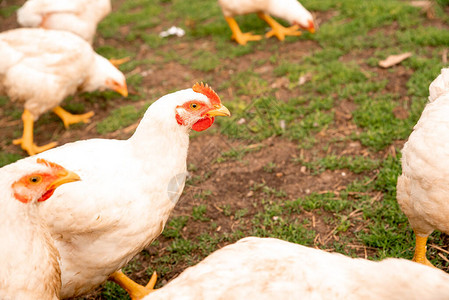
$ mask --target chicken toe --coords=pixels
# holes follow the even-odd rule
[[[154,291],[154,287],[157,280],[157,274],[155,271],[152,275],[147,285],[143,286],[138,284],[125,275],[125,274],[120,270],[113,273],[108,279],[116,283],[126,290],[132,300],[136,300],[143,299],[147,295]]]
[[[290,27],[285,27],[280,24],[273,19],[273,18],[266,14],[262,13],[258,13],[259,18],[260,18],[268,23],[272,29],[264,35],[268,38],[274,36],[276,36],[279,40],[283,41],[285,38],[285,36],[301,36],[301,32],[297,29],[299,29],[299,25],[294,25]]]
[[[91,117],[95,114],[92,111],[84,114],[78,115],[74,115],[68,112],[61,107],[59,106],[58,106],[53,109],[53,112],[61,118],[64,124],[65,128],[67,128],[72,124],[78,123],[80,122],[89,123]]]
[[[263,38],[259,35],[254,35],[251,33],[242,33],[237,23],[234,18],[230,17],[225,18],[229,26],[233,33],[231,38],[235,40],[238,44],[243,45],[247,45],[245,44],[249,41],[255,41],[260,40]]]
[[[45,151],[54,147],[58,144],[55,142],[50,143],[43,146],[38,146],[33,142],[34,138],[33,130],[34,126],[34,118],[30,111],[25,109],[22,115],[22,119],[24,126],[23,130],[23,134],[21,138],[13,140],[13,144],[17,145],[21,145],[21,148],[27,152],[30,156]]]

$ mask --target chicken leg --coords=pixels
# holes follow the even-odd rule
[[[254,35],[251,33],[242,33],[237,23],[234,18],[230,17],[225,17],[226,20],[230,28],[233,33],[231,38],[235,40],[238,44],[243,45],[247,45],[245,44],[249,41],[255,41],[260,40],[263,38],[259,35]]]
[[[20,144],[22,149],[26,151],[30,156],[45,151],[54,147],[58,144],[53,142],[43,146],[38,146],[34,144],[33,140],[33,136],[34,118],[30,111],[29,112],[26,108],[22,114],[23,128],[24,126],[22,138],[16,139],[13,142],[13,144],[18,145]]]
[[[90,122],[90,118],[95,114],[92,111],[84,114],[78,115],[74,115],[68,112],[61,107],[59,106],[58,106],[53,109],[53,112],[61,118],[64,124],[65,128],[67,128],[72,124],[82,122],[86,123]]]
[[[299,27],[298,25],[294,25],[290,27],[287,28],[283,26],[276,21],[271,17],[265,13],[259,12],[257,16],[266,22],[267,22],[272,29],[268,32],[265,34],[266,38],[268,38],[272,36],[276,36],[279,40],[283,41],[285,38],[285,36],[300,36],[302,32],[298,31]]]
[[[138,284],[125,275],[121,270],[120,270],[113,273],[108,279],[116,283],[126,290],[132,300],[138,300],[143,298],[154,290],[154,286],[157,280],[157,273],[154,271],[147,285],[143,286]]]
[[[434,267],[430,261],[426,258],[426,245],[428,237],[428,235],[423,235],[415,232],[416,239],[415,246],[415,251],[414,256],[412,260],[419,263],[429,266]]]

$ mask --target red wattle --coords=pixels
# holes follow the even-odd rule
[[[52,196],[55,190],[56,189],[51,189],[49,190],[43,194],[41,198],[36,201],[41,202],[42,202],[46,200]]]
[[[214,121],[214,117],[207,117],[198,121],[194,124],[193,123],[192,129],[196,131],[201,131],[205,130],[210,127],[213,123]]]

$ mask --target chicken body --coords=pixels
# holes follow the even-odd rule
[[[317,299],[366,300],[389,299],[393,300],[412,299],[448,299],[449,274],[402,259],[387,259],[380,262],[350,258],[340,254],[327,252],[272,238],[264,238],[248,237],[214,252],[198,264],[189,268],[165,286],[144,298],[146,300],[169,299],[183,300],[198,299]]]
[[[29,144],[33,144],[32,133],[33,121],[37,120],[42,113],[52,110],[62,118],[66,127],[73,123],[80,122],[87,122],[94,112],[78,116],[71,115],[64,111],[67,117],[60,112],[63,109],[58,106],[67,96],[72,95],[78,90],[88,92],[96,90],[112,89],[127,96],[126,81],[124,75],[106,59],[95,53],[89,44],[77,36],[68,32],[52,30],[24,28],[6,31],[0,34],[0,94],[4,94],[14,101],[23,102],[25,110],[23,117],[24,123],[24,137],[31,130],[31,141],[26,145],[21,141],[23,149],[28,151],[31,155],[44,150]]]
[[[52,299],[59,299],[61,284],[59,260],[59,255],[47,227],[40,217],[37,208],[37,201],[47,190],[46,186],[41,192],[34,191],[33,185],[37,186],[44,184],[44,178],[40,184],[31,184],[26,187],[20,187],[16,191],[24,191],[34,197],[28,204],[17,200],[15,192],[11,187],[20,177],[26,174],[38,174],[38,176],[46,176],[46,172],[53,172],[53,176],[62,170],[46,164],[36,163],[35,157],[34,160],[20,161],[0,169],[0,202],[1,206],[0,215],[1,220],[0,225],[0,264],[0,299],[30,300],[39,299],[47,300]],[[80,179],[70,174],[71,178],[67,182]]]
[[[18,23],[22,26],[27,27],[41,27],[47,29],[63,30],[72,32],[92,44],[98,23],[111,12],[111,5],[110,0],[28,0],[17,12]]]
[[[297,36],[301,34],[297,29],[302,28],[314,32],[315,28],[313,17],[310,12],[303,7],[297,0],[218,0],[226,20],[233,32],[233,37],[238,43],[243,45],[252,40],[258,40],[262,37],[253,35],[249,33],[242,33],[233,16],[254,13],[258,13],[258,16],[269,24],[273,29],[266,34],[266,38],[275,35],[282,41],[286,35],[293,35]],[[294,26],[286,29],[268,15],[272,15],[287,21]]]
[[[416,246],[414,260],[429,265],[431,263],[425,258],[427,237],[436,229],[449,234],[449,204],[447,200],[449,196],[449,165],[448,161],[449,155],[449,133],[449,120],[447,116],[449,112],[449,69],[445,68],[429,87],[429,102],[424,109],[420,118],[404,147],[402,151],[402,175],[398,178],[397,187],[397,198],[402,210],[407,216],[416,236]]]
[[[197,111],[199,105],[210,106],[213,100],[207,95],[187,89],[163,97],[150,106],[133,136],[127,140],[117,140],[95,139],[75,142],[41,153],[39,156],[64,165],[76,171],[84,180],[64,187],[54,193],[54,197],[39,207],[40,211],[49,226],[56,245],[61,255],[62,285],[61,298],[73,297],[87,292],[107,280],[110,275],[124,266],[130,259],[153,241],[162,231],[166,221],[182,192],[186,175],[186,161],[189,139],[188,134],[191,128],[197,128],[195,124],[203,124],[201,129],[211,125],[208,115],[213,115],[212,109],[201,116],[191,116],[184,107]],[[217,115],[230,115],[228,110],[225,114],[218,113],[217,107],[225,108],[215,101],[212,107]]]

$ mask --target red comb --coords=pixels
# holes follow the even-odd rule
[[[37,158],[37,163],[46,165],[47,166],[53,168],[59,169],[63,169],[63,167],[57,164],[46,160],[42,158]]]
[[[192,87],[193,91],[200,93],[208,97],[211,102],[212,105],[217,105],[221,104],[220,98],[219,97],[214,90],[207,85],[202,82],[201,83],[197,83]]]

